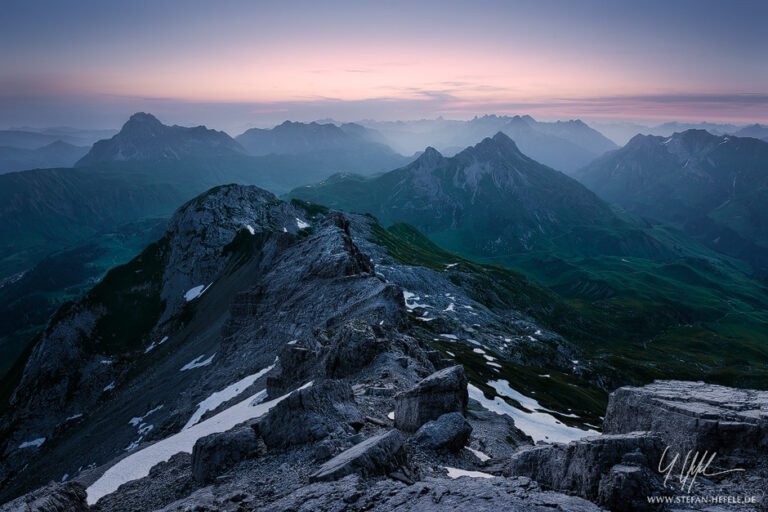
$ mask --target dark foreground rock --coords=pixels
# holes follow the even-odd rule
[[[252,427],[246,425],[225,432],[212,434],[198,440],[194,445],[192,457],[192,471],[195,481],[199,484],[211,483],[215,478],[240,461],[263,456],[266,452],[266,447],[262,439],[258,438]]]
[[[350,476],[336,482],[311,484],[262,509],[271,512],[290,510],[297,512],[325,512],[345,510],[396,511],[411,511],[430,512],[445,511],[500,512],[552,512],[557,511],[580,512],[597,512],[602,509],[580,498],[541,490],[536,483],[527,478],[478,478],[462,477],[454,480],[429,478],[411,485],[407,485],[389,479],[381,480],[369,486],[358,477]]]
[[[462,449],[466,444],[472,432],[472,427],[461,413],[455,412],[442,415],[437,419],[426,423],[420,427],[413,437],[414,441],[427,448],[435,450],[444,450],[456,452]]]
[[[596,436],[564,444],[542,445],[523,450],[512,456],[504,465],[503,474],[507,476],[518,475],[532,478],[545,488],[575,494],[600,504],[607,504],[619,496],[640,502],[662,485],[658,478],[653,478],[649,467],[656,464],[663,450],[661,438],[653,434],[642,432],[628,434]],[[643,474],[649,478],[648,485],[637,488],[634,476]],[[616,466],[620,466],[613,475],[606,479]]]
[[[407,457],[402,436],[398,431],[394,430],[370,438],[341,453],[321,466],[310,478],[311,482],[337,480],[347,475],[355,473],[366,477],[385,474],[394,471],[407,464]]]
[[[254,427],[269,447],[283,447],[302,444],[323,439],[337,428],[358,430],[363,424],[363,419],[354,401],[354,395],[350,384],[336,380],[325,380],[294,392],[271,409]]]
[[[642,387],[626,387],[616,390],[610,398],[603,427],[604,433],[622,433],[638,430],[648,430],[659,434],[672,453],[684,454],[690,451],[717,453],[719,462],[731,467],[742,466],[751,466],[765,457],[768,449],[768,391],[746,390],[696,382],[668,381],[657,381],[652,384]]]
[[[71,482],[67,483],[53,483],[18,498],[0,507],[0,512],[85,512],[89,510],[86,500],[85,488],[78,483]]]
[[[436,372],[422,380],[412,388],[395,396],[395,426],[399,429],[409,432],[414,432],[426,422],[436,419],[445,413],[465,411],[468,403],[467,381],[462,366],[453,366]]]

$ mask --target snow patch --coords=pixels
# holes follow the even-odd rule
[[[149,352],[158,346],[164,343],[168,338],[168,336],[166,336],[163,338],[158,342],[157,343],[153,342],[145,349],[145,354]]]
[[[298,229],[305,229],[310,227],[310,224],[304,221],[297,217],[296,220],[297,225]]]
[[[426,304],[422,304],[417,302],[420,298],[420,297],[409,291],[403,290],[403,295],[407,310],[412,310],[418,307],[429,308],[433,306],[431,306]]]
[[[486,398],[481,390],[470,384],[468,388],[470,398],[477,400],[484,408],[500,414],[505,414],[513,418],[517,427],[533,438],[535,442],[541,441],[552,442],[568,442],[600,433],[594,430],[584,430],[567,426],[547,412],[554,412],[541,406],[537,401],[513,390],[505,380],[498,380],[487,383],[501,395],[516,400],[524,409],[512,406],[499,396],[490,399]]]
[[[103,392],[109,391],[115,388],[115,383],[114,381],[112,382],[103,388]]]
[[[441,337],[452,340],[458,340],[457,336],[453,334],[440,334]]]
[[[446,466],[444,467],[448,473],[448,477],[454,479],[462,477],[481,478],[494,478],[494,475],[478,471],[463,470],[461,469]]]
[[[143,423],[145,418],[163,408],[163,403],[145,413],[143,416],[137,417],[133,417],[128,423],[135,427]]]
[[[78,413],[76,414],[75,414],[66,418],[65,421],[69,421],[77,419],[83,416],[83,414],[82,413]]]
[[[189,302],[197,298],[203,294],[213,283],[209,283],[207,286],[203,285],[196,286],[187,291],[184,295],[185,301]]]
[[[87,489],[87,503],[92,506],[101,498],[117,490],[121,484],[148,476],[150,469],[157,464],[169,460],[174,454],[182,452],[191,453],[195,443],[198,439],[211,434],[227,431],[242,422],[263,416],[273,407],[289,395],[289,393],[273,400],[255,405],[250,405],[258,394],[249,397],[214,416],[189,428],[155,443],[124,458],[111,467]],[[311,382],[301,388],[312,386]]]
[[[213,353],[207,360],[201,361],[204,355],[199,356],[182,367],[180,371],[184,371],[197,368],[206,366],[211,364],[212,361],[216,354],[217,353]]]
[[[484,462],[490,459],[491,457],[481,451],[473,449],[469,447],[466,447],[466,449],[473,453],[477,458],[483,462]]]
[[[208,411],[214,410],[222,404],[238,396],[260,378],[275,367],[276,360],[273,364],[251,375],[245,377],[219,391],[213,393],[199,404],[197,409],[190,418],[182,430],[186,430],[199,422],[203,415]]]
[[[255,229],[249,224],[248,224],[245,226],[247,230],[248,230],[251,235],[255,235]]]
[[[41,437],[43,438],[38,438],[31,441],[23,442],[19,445],[19,449],[22,449],[30,447],[34,447],[38,448],[46,441],[46,437]]]
[[[391,412],[387,414],[387,416],[390,420],[394,421],[395,417],[395,413],[396,412],[392,411]]]

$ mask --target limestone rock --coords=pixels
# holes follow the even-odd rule
[[[350,384],[336,380],[325,380],[294,392],[271,409],[258,423],[255,428],[269,447],[283,447],[302,444],[323,439],[336,429],[352,427],[358,429],[363,425],[363,419],[354,401],[354,395]]]
[[[403,438],[399,432],[394,429],[383,434],[374,436],[346,450],[322,465],[318,471],[311,475],[310,480],[314,482],[319,481],[333,481],[354,473],[360,474],[367,477],[384,474],[393,471],[407,463],[407,456],[405,451]]]
[[[600,485],[604,475],[608,475],[616,465],[631,461],[631,465],[640,468],[656,465],[663,450],[661,437],[645,432],[635,432],[629,434],[594,436],[564,444],[539,445],[519,452],[512,456],[506,464],[504,475],[517,475],[530,477],[546,488],[559,491],[572,493],[596,502],[600,495]],[[606,486],[605,496],[615,496],[625,491],[616,489],[609,491]],[[622,482],[617,475],[613,480],[615,487]]]
[[[248,459],[262,456],[267,452],[263,441],[259,439],[253,429],[248,426],[243,426],[221,433],[212,434],[198,440],[194,445],[192,457],[192,472],[195,479],[200,485],[212,482],[218,476],[239,462]]]
[[[683,459],[688,450],[717,452],[719,462],[729,467],[754,465],[768,451],[768,391],[737,389],[698,382],[668,381],[657,381],[652,384],[642,387],[623,387],[611,394],[603,426],[604,433],[617,434],[637,430],[653,431],[659,434],[672,453],[679,453]]]
[[[438,419],[428,422],[421,426],[414,436],[414,440],[421,445],[427,448],[435,450],[444,450],[456,452],[462,449],[466,444],[472,431],[472,427],[460,412],[455,412],[442,415]]]
[[[0,507],[0,512],[86,512],[90,509],[87,504],[85,488],[80,484],[75,482],[57,483],[52,483],[18,498]]]
[[[403,431],[414,432],[426,422],[433,420],[446,413],[465,411],[468,402],[467,381],[462,366],[453,366],[436,372],[422,380],[412,388],[395,396],[395,426]]]

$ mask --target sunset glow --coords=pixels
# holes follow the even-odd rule
[[[768,120],[768,66],[763,65],[768,38],[759,21],[768,19],[768,9],[763,2],[696,2],[696,16],[691,17],[690,2],[615,3],[611,2],[423,2],[416,5],[405,2],[288,2],[277,4],[231,1],[223,3],[191,2],[162,2],[160,6],[90,2],[36,2],[7,8],[0,27],[0,101],[4,112],[1,124],[52,122],[75,108],[95,119],[124,118],[128,112],[151,106],[184,123],[193,117],[184,113],[213,104],[245,105],[239,122],[258,122],[278,113],[294,119],[311,119],[338,112],[342,102],[350,119],[441,115],[462,118],[484,113],[529,113],[542,116],[648,119],[700,119],[754,122]],[[29,113],[35,109],[46,110],[46,115]]]

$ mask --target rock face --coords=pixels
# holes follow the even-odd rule
[[[322,465],[319,470],[310,476],[310,481],[333,481],[354,473],[368,477],[387,473],[395,470],[407,463],[407,457],[402,436],[396,429],[382,434],[373,436],[343,452]]]
[[[437,419],[426,423],[418,429],[413,438],[418,443],[427,448],[435,450],[444,450],[456,452],[462,449],[466,444],[472,431],[472,427],[460,412],[453,412],[441,416]]]
[[[395,427],[408,432],[414,432],[426,422],[436,419],[445,413],[456,412],[463,412],[466,408],[468,402],[467,381],[461,366],[455,366],[438,371],[429,376],[410,389],[397,395],[395,399]]]
[[[18,498],[0,507],[0,512],[87,512],[89,508],[86,502],[85,488],[79,483],[70,482],[66,483],[53,483]]]
[[[337,378],[346,376],[369,364],[376,355],[384,351],[387,345],[385,341],[377,337],[372,327],[360,321],[352,321],[344,324],[331,341],[325,360],[325,369],[328,376]]]
[[[363,419],[354,401],[354,394],[349,384],[338,380],[325,380],[294,392],[270,410],[254,427],[269,447],[283,447],[321,440],[329,435],[336,428],[348,429],[351,427],[357,430],[363,425]]]
[[[623,433],[636,430],[646,430],[658,433],[672,453],[681,453],[682,459],[689,450],[717,452],[719,462],[731,467],[752,466],[763,457],[768,446],[768,391],[762,391],[737,389],[697,382],[667,381],[658,381],[643,387],[626,387],[616,390],[610,397],[603,427],[604,433]]]
[[[261,456],[266,453],[266,446],[250,426],[243,426],[221,433],[212,434],[198,440],[193,448],[192,461],[192,472],[195,479],[201,485],[211,482],[219,475],[240,461]]]
[[[546,488],[575,494],[600,504],[628,499],[644,500],[651,489],[637,486],[638,480],[634,475],[650,476],[648,467],[656,464],[663,450],[661,437],[645,432],[636,432],[628,434],[596,436],[565,444],[543,445],[524,450],[512,456],[506,464],[503,473],[507,475],[518,475],[530,477]]]
[[[349,476],[336,482],[320,482],[309,485],[262,509],[271,512],[290,510],[300,512],[352,510],[367,510],[377,512],[399,511],[442,512],[461,510],[476,512],[551,512],[555,511],[572,512],[600,512],[600,507],[580,498],[542,490],[536,483],[525,477],[505,478],[476,478],[462,477],[454,480],[429,478],[409,486],[386,478],[367,487],[357,476]]]

